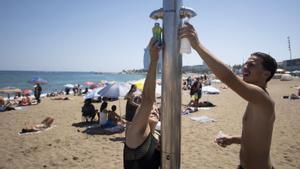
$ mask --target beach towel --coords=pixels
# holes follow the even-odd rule
[[[49,130],[57,126],[55,125],[53,125],[45,129],[39,131],[33,132],[29,132],[21,133],[23,132],[18,132],[18,135],[30,135],[40,133],[44,131]]]
[[[120,125],[115,126],[110,128],[106,128],[103,130],[105,130],[112,133],[122,133],[125,129],[125,127]]]
[[[20,107],[14,107],[16,111],[17,110],[22,110],[24,108]]]
[[[190,117],[191,119],[198,122],[205,123],[216,122],[216,120],[207,116],[203,115],[204,116],[198,116]]]
[[[84,126],[82,127],[91,128],[96,128],[101,126],[101,125],[97,123],[98,124],[92,124]]]
[[[204,110],[210,110],[212,108],[208,107],[200,107],[197,109]]]
[[[198,111],[198,108],[192,107],[187,107],[186,109],[181,112],[181,115],[185,116],[183,115],[188,115],[197,111]]]

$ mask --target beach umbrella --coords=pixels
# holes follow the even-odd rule
[[[14,87],[2,87],[4,88],[0,88],[0,93],[4,94],[8,94],[7,95],[8,100],[10,98],[10,94],[13,93],[18,93],[22,92],[21,89]]]
[[[130,84],[126,83],[122,83],[116,82],[118,83],[109,84],[101,90],[98,94],[104,97],[113,98],[123,97],[127,94],[130,89]]]
[[[39,77],[33,77],[32,79],[28,81],[28,83],[35,84],[47,84],[48,82],[48,81]]]
[[[114,98],[124,97],[128,92],[130,89],[131,85],[127,83],[123,83],[117,82],[118,83],[111,84],[107,84],[107,86],[105,86],[102,90],[98,92],[99,95],[103,97]]]
[[[14,87],[2,87],[4,88],[0,88],[0,93],[8,94],[11,93],[15,93],[22,92],[21,89]]]
[[[140,80],[133,82],[131,82],[131,84],[135,84],[138,90],[142,91],[144,86],[145,80],[146,79],[140,79]],[[155,91],[156,94],[161,95],[161,81],[159,78],[156,82],[156,86]]]
[[[276,73],[284,73],[285,70],[283,69],[278,68],[277,70],[276,68]]]
[[[33,91],[29,89],[23,89],[22,92],[24,95],[30,95]]]
[[[300,74],[300,70],[296,70],[292,71],[292,73],[295,73]]]
[[[64,87],[69,88],[74,88],[74,85],[72,84],[67,84],[65,85],[64,86]]]
[[[99,87],[94,89],[90,91],[88,91],[88,92],[84,97],[84,99],[92,99],[100,97],[99,92],[105,87],[103,86],[104,87]]]
[[[137,88],[138,89],[143,90],[144,82],[145,84],[145,79],[141,79],[132,83],[135,84]]]
[[[90,89],[94,89],[98,87],[99,87],[99,85],[93,82],[89,81],[85,82],[84,81],[84,85],[89,87]]]
[[[220,92],[220,90],[212,86],[204,86],[203,88],[202,86],[202,91],[203,93],[212,94],[219,94]]]
[[[300,76],[300,70],[296,70],[292,71],[293,74],[297,76]]]
[[[106,80],[100,80],[99,83],[100,85],[104,85],[108,83],[110,83]]]
[[[84,83],[85,86],[90,86],[95,85],[95,83],[90,81],[87,81],[85,82]]]

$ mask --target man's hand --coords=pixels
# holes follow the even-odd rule
[[[158,61],[159,55],[159,51],[161,50],[162,46],[159,41],[158,41],[153,38],[152,37],[149,43],[149,47],[151,59],[151,61]]]
[[[200,43],[198,38],[197,33],[193,26],[189,23],[185,22],[187,23],[184,23],[184,26],[179,29],[179,36],[182,40],[182,38],[186,38],[189,39],[190,42],[192,47],[195,49],[195,48],[199,47]]]
[[[216,137],[214,141],[216,143],[220,146],[225,148],[227,146],[233,144],[233,137],[222,133],[223,132],[219,132],[219,133]]]

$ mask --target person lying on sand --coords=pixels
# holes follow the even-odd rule
[[[55,118],[50,117],[46,117],[40,124],[30,125],[27,123],[25,123],[25,125],[26,127],[22,129],[21,133],[34,132],[40,131],[48,128],[51,127],[52,123],[53,125],[54,119]]]
[[[3,98],[3,97],[0,96],[0,112],[8,111],[13,110],[15,110],[15,108],[11,106],[11,103],[9,102],[8,101],[5,105],[5,102]]]
[[[290,98],[291,100],[300,99],[300,96],[295,95],[297,94],[292,93],[290,96]]]
[[[49,99],[54,100],[72,100],[68,97],[59,96],[52,98]]]
[[[23,97],[19,103],[19,106],[23,106],[36,105],[37,103],[37,101],[35,100],[31,100],[29,96],[27,95],[24,97]]]
[[[192,113],[198,111],[198,108],[196,107],[187,106],[182,110],[181,115],[184,115]]]

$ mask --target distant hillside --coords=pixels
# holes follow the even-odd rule
[[[194,65],[192,66],[183,66],[182,69],[182,73],[210,73],[210,71],[206,65]],[[131,70],[124,70],[120,73],[130,74],[135,73],[145,73],[148,71],[145,69],[135,69]]]
[[[190,73],[188,72],[193,73],[209,73],[210,71],[206,65],[195,65],[191,66],[183,66],[182,69],[182,73]]]

